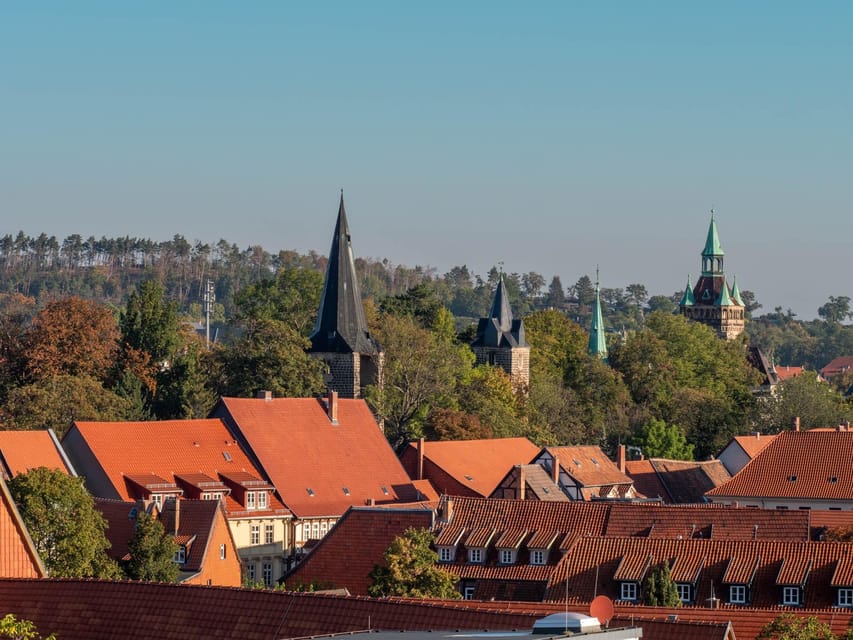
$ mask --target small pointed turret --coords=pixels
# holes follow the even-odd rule
[[[702,252],[703,275],[711,275],[723,272],[723,262],[724,252],[721,247],[714,214],[713,208],[711,211],[711,219],[707,235],[705,246]]]
[[[731,290],[731,296],[733,301],[737,304],[741,306],[745,306],[738,287],[737,282],[737,278],[738,277],[734,276],[733,283]]]
[[[607,360],[607,350],[605,334],[605,328],[600,300],[600,292],[597,268],[596,273],[595,295],[588,347],[588,353],[603,360]]]
[[[680,303],[680,307],[691,306],[695,304],[695,300],[691,284],[690,276],[688,275],[686,288]]]
[[[733,306],[732,299],[730,295],[728,286],[724,278],[723,280],[722,285],[718,298],[714,301],[715,306]]]

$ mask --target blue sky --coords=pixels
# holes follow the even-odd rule
[[[782,305],[809,319],[830,295],[852,295],[848,262],[853,234],[853,127],[853,6],[848,3],[760,2],[564,2],[296,3],[272,2],[33,2],[0,5],[0,234],[17,232],[170,238],[177,233],[211,243],[223,237],[243,247],[328,251],[340,187],[344,187],[356,254],[445,270],[463,262],[481,274],[500,260],[508,271],[559,274],[566,285],[601,266],[602,287],[644,282],[651,293],[672,293],[697,274],[711,207],[715,208],[729,272],[769,310]]]

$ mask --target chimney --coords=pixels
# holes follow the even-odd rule
[[[797,432],[801,431],[800,430],[800,418],[801,417],[797,416],[793,418],[793,430]]]
[[[850,421],[845,419],[842,423],[842,430],[845,431],[850,431]]]
[[[174,513],[173,528],[173,535],[177,536],[179,534],[180,516],[180,512],[179,501],[178,497],[168,498],[168,503],[172,508]]]
[[[552,480],[555,484],[559,486],[560,472],[560,467],[559,460],[556,454],[552,454],[552,466],[551,470],[552,474]]]
[[[327,399],[327,414],[332,424],[337,425],[338,423],[338,391],[329,391]]]
[[[617,465],[620,472],[624,474],[626,470],[626,445],[620,444],[617,450]]]
[[[454,507],[454,500],[451,498],[447,498],[445,501],[445,512],[443,515],[443,520],[449,524],[452,520],[453,513]]]
[[[519,500],[526,500],[526,473],[524,465],[518,465],[519,471]]]
[[[418,439],[417,450],[417,479],[422,481],[423,477],[424,458],[425,438],[422,437]]]
[[[375,506],[375,499],[372,497],[371,497],[366,500],[366,505],[371,507]]]
[[[256,395],[256,398],[261,399],[268,401],[272,400],[272,392],[268,390],[259,390]]]

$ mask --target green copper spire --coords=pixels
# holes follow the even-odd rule
[[[695,305],[695,300],[693,292],[689,274],[688,276],[687,283],[684,294],[681,300],[680,305],[682,307]]]
[[[596,274],[595,299],[589,338],[588,349],[589,354],[595,356],[604,361],[607,361],[607,349],[605,337],[605,330],[600,301],[598,275],[598,268]]]
[[[732,299],[730,295],[728,286],[724,277],[723,280],[722,285],[720,293],[715,302],[715,306],[733,306]]]
[[[731,297],[735,303],[741,306],[745,306],[739,290],[735,275],[731,289]]]
[[[723,256],[724,254],[720,244],[716,223],[715,222],[714,211],[712,208],[711,213],[711,219],[708,232],[705,247],[702,253],[703,256]]]

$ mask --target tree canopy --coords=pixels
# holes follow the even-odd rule
[[[160,521],[145,511],[140,511],[137,516],[133,537],[128,544],[130,558],[124,567],[129,578],[136,580],[141,580],[167,582],[174,582],[178,577],[179,569],[174,560],[178,547],[173,538],[165,534],[164,528]]]
[[[377,597],[395,596],[419,598],[437,598],[448,599],[461,597],[456,587],[459,577],[437,566],[438,556],[431,546],[435,540],[428,529],[409,528],[400,536],[396,536],[384,554],[385,564],[376,566],[370,575],[372,583],[368,590],[369,595]]]

